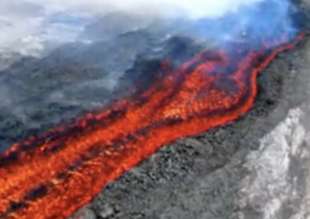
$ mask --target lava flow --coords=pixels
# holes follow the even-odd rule
[[[86,204],[110,182],[151,155],[162,146],[183,137],[196,135],[212,128],[226,124],[245,114],[253,105],[257,92],[257,77],[279,53],[292,48],[302,37],[290,44],[284,44],[271,50],[266,46],[259,51],[247,51],[239,48],[230,52],[220,51],[205,51],[195,57],[175,70],[163,65],[165,76],[152,84],[150,88],[138,95],[117,102],[108,108],[99,113],[91,113],[69,125],[57,128],[36,137],[32,137],[14,145],[0,156],[0,218],[37,219],[59,219],[66,218],[79,208]]]

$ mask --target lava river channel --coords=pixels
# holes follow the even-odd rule
[[[271,50],[265,46],[259,51],[248,51],[237,48],[234,52],[216,51],[207,51],[203,52],[174,70],[164,65],[165,76],[152,84],[148,89],[139,95],[116,102],[101,112],[90,113],[68,125],[61,126],[36,137],[31,137],[19,143],[13,145],[6,151],[0,155],[0,218],[37,219],[60,219],[67,218],[79,208],[91,201],[108,183],[116,179],[122,174],[147,158],[164,145],[183,137],[196,135],[218,126],[224,125],[237,119],[251,109],[257,94],[257,77],[260,72],[265,69],[278,54],[294,47],[297,42],[301,40],[302,36],[291,43],[282,45]]]

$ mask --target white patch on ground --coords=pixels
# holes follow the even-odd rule
[[[300,108],[296,108],[289,111],[287,118],[282,122],[273,130],[261,140],[259,150],[253,152],[248,155],[246,164],[245,165],[250,173],[241,183],[241,187],[239,204],[242,209],[255,209],[254,211],[262,216],[263,219],[272,219],[279,218],[279,211],[285,202],[300,199],[297,189],[297,180],[292,179],[290,171],[290,166],[293,158],[304,159],[310,154],[305,152],[305,141],[308,140],[310,134],[301,123],[305,113]],[[305,201],[301,202],[306,206],[296,206],[298,213],[291,219],[300,219],[307,218],[306,215],[307,206],[310,207],[310,203]],[[240,217],[244,218],[245,214]]]
[[[96,219],[96,216],[94,212],[89,208],[85,207],[81,209],[77,212],[71,217],[69,218],[72,219]]]
[[[308,159],[306,163],[304,163],[305,175],[307,176],[306,178],[304,196],[298,211],[295,215],[293,215],[291,219],[309,219],[310,217],[310,163],[309,159]],[[306,111],[307,113],[302,121],[303,121],[303,124],[307,124],[305,126],[308,130],[308,131],[305,136],[304,140],[306,147],[307,145],[306,149],[301,152],[300,157],[304,159],[305,157],[310,158],[310,152],[309,148],[310,144],[310,139],[309,122],[310,106],[309,104],[307,108],[306,106]]]

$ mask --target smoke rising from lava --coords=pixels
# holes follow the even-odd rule
[[[12,0],[12,1],[0,3],[0,28],[5,30],[0,39],[0,49],[5,50],[21,51],[21,53],[29,55],[33,53],[37,54],[41,52],[51,44],[65,42],[80,41],[79,37],[85,26],[97,19],[110,13],[123,13],[133,17],[139,17],[144,23],[146,20],[163,19],[164,25],[169,20],[178,20],[171,28],[179,28],[179,24],[180,20],[187,21],[187,24],[183,23],[182,28],[184,32],[189,31],[193,34],[203,37],[215,38],[223,40],[240,40],[240,36],[246,35],[252,39],[262,35],[274,36],[277,34],[289,33],[294,34],[295,30],[290,15],[294,7],[290,0],[220,0],[216,1],[210,0],[202,0],[184,1],[172,0],[168,1],[164,0],[153,0],[149,1],[139,0],[116,0],[112,1],[106,0],[74,0],[69,1],[55,0],[48,0],[44,1],[38,0]],[[128,23],[128,28],[134,29],[142,26]],[[25,39],[33,39],[26,45],[24,45]]]
[[[298,29],[297,24],[295,21],[297,10],[291,2],[287,0],[264,0],[260,1],[247,1],[247,4],[240,4],[238,7],[231,2],[226,3],[227,9],[224,7],[216,7],[221,13],[217,12],[217,14],[222,16],[209,16],[207,12],[203,15],[195,12],[191,17],[198,16],[196,19],[190,19],[187,21],[187,25],[183,25],[184,32],[188,32],[197,37],[213,42],[214,42],[221,47],[225,47],[236,43],[241,44],[245,44],[252,49],[256,49],[261,46],[261,41],[268,41],[270,48],[278,45],[288,39],[292,39],[296,34]],[[230,4],[231,9],[228,9]],[[282,38],[284,40],[278,40]]]
[[[226,0],[215,1],[211,0],[204,0],[184,1],[172,0],[168,1],[164,0],[154,1],[133,0],[123,1],[118,0],[114,1],[98,1],[94,0],[86,4],[85,1],[76,2],[74,7],[72,4],[70,7],[83,11],[79,7],[87,8],[94,13],[98,13],[104,15],[110,12],[119,12],[127,14],[130,16],[137,17],[144,22],[147,20],[162,19],[162,23],[174,21],[170,27],[172,34],[180,34],[189,35],[192,37],[210,41],[223,47],[232,42],[244,43],[251,45],[255,48],[261,45],[262,40],[268,41],[271,47],[276,46],[283,42],[278,39],[282,37],[291,38],[297,33],[292,14],[296,10],[290,0],[238,0],[234,1]],[[273,41],[275,45],[271,45]]]

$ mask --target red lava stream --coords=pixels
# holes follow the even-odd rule
[[[39,136],[30,138],[14,145],[0,156],[0,218],[37,219],[60,219],[67,218],[79,208],[91,201],[107,184],[151,155],[163,146],[180,138],[196,135],[218,126],[224,125],[239,118],[252,108],[257,92],[257,77],[260,72],[265,69],[278,54],[294,47],[303,37],[302,35],[290,44],[284,44],[271,50],[262,47],[261,51],[234,52],[216,51],[205,51],[195,57],[175,70],[170,70],[167,66],[165,76],[152,84],[148,89],[141,94],[115,103],[98,113],[90,113],[77,120],[70,125],[61,126]]]

